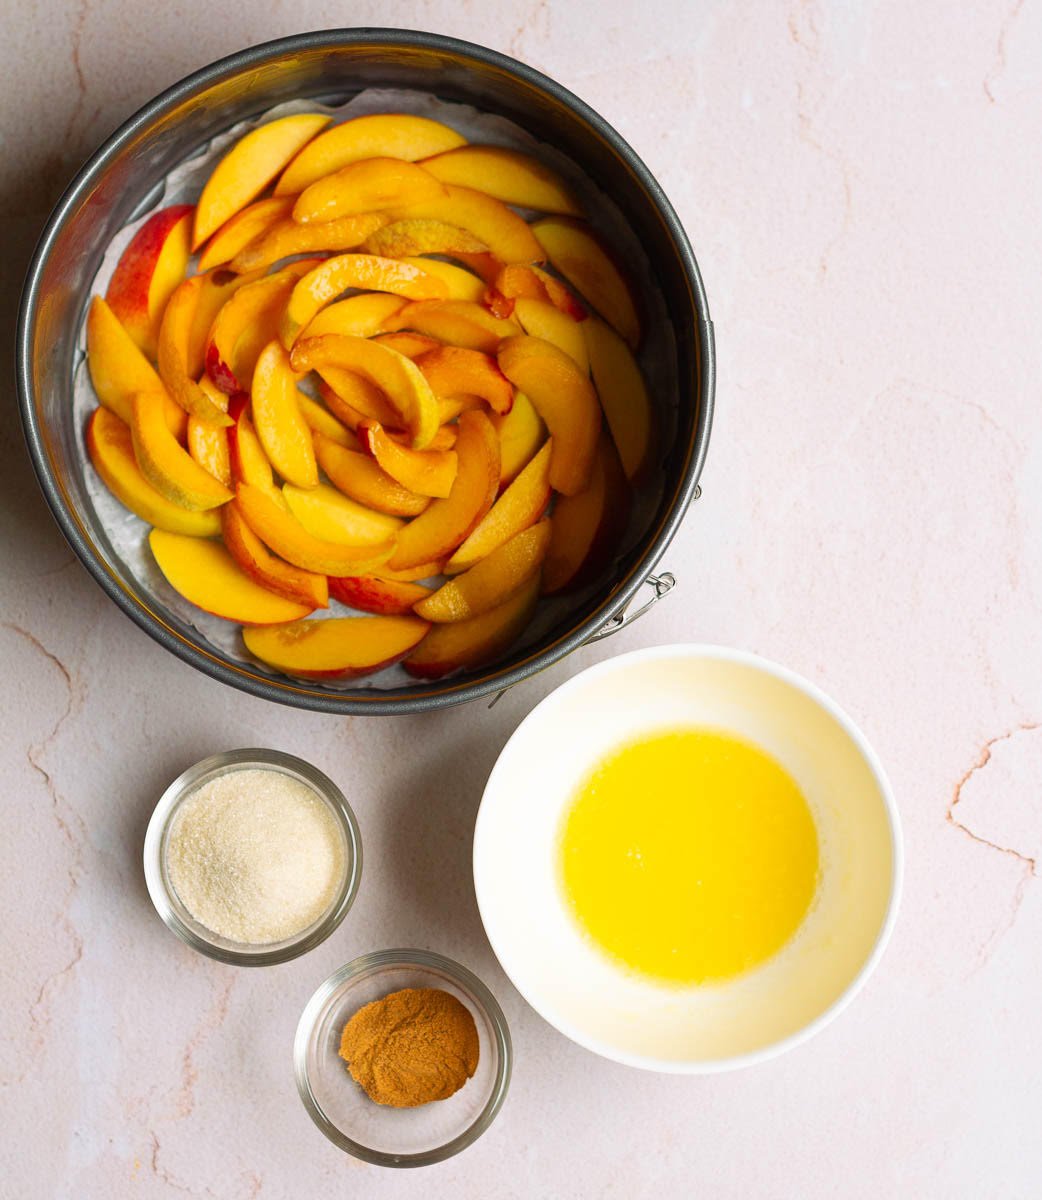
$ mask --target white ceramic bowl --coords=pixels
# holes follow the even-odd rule
[[[779,665],[740,651],[715,646],[677,645],[639,650],[598,664],[556,689],[521,723],[501,754],[487,784],[475,829],[474,868],[477,899],[487,934],[504,969],[523,996],[543,1017],[576,1043],[621,1063],[665,1072],[707,1073],[748,1065],[787,1050],[816,1033],[848,1004],[879,961],[895,921],[902,869],[901,831],[891,789],[875,753],[847,715],[815,686]],[[821,874],[816,900],[793,940],[764,965],[726,984],[680,987],[650,983],[612,964],[583,937],[566,908],[557,878],[557,840],[563,811],[586,772],[611,748],[649,731],[679,725],[711,726],[744,737],[771,753],[795,778],[812,808],[819,834]],[[648,789],[677,786],[674,780],[659,778],[647,780]]]

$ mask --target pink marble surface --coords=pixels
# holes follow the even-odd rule
[[[102,135],[163,86],[219,55],[280,34],[350,22],[425,27],[506,49],[568,84],[621,129],[659,176],[687,224],[707,280],[720,353],[719,410],[704,492],[665,560],[682,585],[646,622],[513,692],[498,706],[399,720],[336,720],[279,709],[215,686],[165,654],[116,611],[70,556],[30,479],[10,395],[3,420],[0,661],[5,675],[0,1072],[0,1195],[18,1197],[314,1196],[1031,1197],[1042,1190],[1042,950],[1042,649],[1041,225],[1042,7],[1036,3],[626,3],[620,2],[226,3],[37,0],[5,15],[2,216],[3,312],[9,329],[30,243],[64,179]],[[707,640],[743,646],[790,664],[829,690],[861,723],[888,766],[906,824],[908,865],[903,915],[881,969],[849,1012],[808,1046],[762,1067],[715,1079],[663,1078],[610,1065],[565,1042],[526,1007],[499,971],[481,931],[468,874],[471,823],[486,774],[509,733],[538,698],[587,663],[625,648],[672,640]],[[341,1155],[313,1129],[293,1091],[289,1044],[301,1005],[327,972],[360,951],[394,943],[428,945],[468,962],[502,997],[518,1055],[511,1097],[491,1133],[461,1157],[419,1173],[378,1171]],[[329,943],[296,964],[250,974],[207,962],[178,945],[150,910],[139,865],[143,829],[157,793],[183,766],[214,750],[256,742],[305,754],[346,786],[363,826],[367,877],[352,917]]]

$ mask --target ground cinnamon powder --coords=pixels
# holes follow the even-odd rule
[[[436,988],[402,989],[364,1006],[353,1015],[342,1031],[339,1054],[347,1063],[352,1076],[375,1103],[397,1107],[413,1107],[450,1097],[474,1075],[479,1057],[479,1038],[472,1014],[455,996]]]

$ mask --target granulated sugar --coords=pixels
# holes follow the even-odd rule
[[[324,801],[308,785],[278,771],[251,768],[228,772],[204,784],[183,801],[169,839],[167,858],[169,876],[176,893],[194,918],[213,932],[235,941],[259,945],[285,940],[312,924],[332,905],[345,870],[343,842],[336,821]]]

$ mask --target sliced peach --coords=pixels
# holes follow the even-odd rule
[[[453,346],[442,346],[425,353],[415,361],[437,397],[450,397],[460,395],[479,395],[495,413],[508,413],[513,404],[513,389],[494,359],[479,351]]]
[[[301,332],[324,306],[348,289],[353,288],[393,293],[411,300],[433,299],[446,295],[446,285],[438,278],[421,269],[397,260],[362,254],[343,254],[327,260],[303,277],[294,289],[282,321],[280,335],[287,349],[291,349]]]
[[[207,277],[198,275],[187,279],[175,290],[166,307],[160,328],[158,343],[158,361],[159,375],[174,399],[187,413],[215,425],[229,425],[231,420],[221,410],[201,389],[190,371],[190,345],[200,299]]]
[[[342,423],[324,406],[306,394],[298,390],[297,402],[302,416],[312,432],[313,439],[319,436],[343,448],[353,451],[359,450],[359,443],[353,431]]]
[[[407,302],[404,297],[383,292],[373,292],[354,295],[321,309],[303,330],[300,337],[314,337],[332,333],[350,336],[369,337],[379,334],[386,328],[386,323],[404,307]]]
[[[278,261],[295,255],[346,251],[362,245],[372,233],[386,223],[387,219],[378,213],[366,213],[308,226],[299,224],[289,217],[282,219],[259,238],[239,252],[229,265],[230,270],[242,272],[268,267]]]
[[[230,488],[232,483],[228,427],[210,425],[192,416],[188,420],[187,437],[187,449],[193,459],[226,487]]]
[[[335,487],[353,500],[377,511],[403,517],[416,516],[429,506],[431,499],[408,490],[384,471],[370,455],[338,444],[315,430],[314,437],[316,455],[321,466]]]
[[[396,427],[402,420],[401,415],[388,399],[383,391],[367,379],[350,371],[330,366],[323,366],[318,369],[321,376],[319,391],[331,413],[351,431],[356,434],[360,424],[366,420],[377,420],[386,427]]]
[[[544,446],[496,501],[491,510],[458,548],[446,564],[445,574],[455,574],[467,570],[520,532],[530,527],[543,515],[551,495],[550,474],[552,467],[552,438]]]
[[[287,625],[243,630],[244,645],[255,657],[286,674],[307,678],[352,678],[371,674],[395,663],[411,651],[424,637],[429,626],[415,616],[368,616],[299,621]]]
[[[371,573],[382,579],[399,582],[413,582],[421,580],[432,579],[442,574],[444,563],[439,561],[417,564],[408,568],[394,569],[390,568],[387,564],[383,564],[373,569]]]
[[[261,353],[255,368],[251,393],[251,408],[257,434],[271,464],[282,478],[303,488],[314,488],[318,483],[318,471],[310,428],[301,413],[298,400],[297,376],[290,364],[289,356],[278,341],[273,339]]]
[[[458,427],[454,424],[442,424],[437,431],[428,448],[435,451],[442,451],[454,449],[458,436]],[[407,436],[397,432],[389,432],[389,436],[401,446],[408,446]],[[462,407],[452,415],[457,416],[465,409]],[[471,407],[480,407],[480,403],[469,406]]]
[[[241,515],[235,500],[220,509],[223,538],[226,547],[241,569],[257,583],[278,595],[305,606],[310,610],[328,607],[330,591],[326,576],[303,570],[271,554],[265,545],[252,531]]]
[[[301,224],[322,223],[341,218],[446,197],[444,187],[421,167],[403,160],[383,157],[375,157],[351,163],[335,172],[315,181],[303,190],[293,207],[293,219]]]
[[[161,393],[138,393],[133,397],[131,430],[135,455],[142,472],[152,485],[171,501],[191,510],[203,510],[217,507],[231,498],[231,491],[193,459],[171,433],[164,418]]]
[[[648,466],[652,444],[653,418],[650,399],[641,371],[628,345],[610,326],[594,317],[581,324],[588,349],[593,378],[611,434],[619,453],[626,476],[631,480],[639,477]]]
[[[438,623],[468,620],[499,606],[520,591],[541,566],[549,545],[551,529],[549,519],[545,519],[517,534],[462,574],[451,580],[415,605],[415,612],[426,620]]]
[[[480,191],[454,185],[443,185],[424,172],[439,190],[425,198],[387,206],[386,213],[392,220],[419,219],[437,220],[464,229],[488,247],[488,252],[500,263],[528,263],[544,261],[546,256],[541,245],[526,222],[503,203]]]
[[[273,551],[287,561],[303,569],[332,576],[368,573],[388,560],[394,548],[393,540],[377,545],[349,545],[320,538],[308,532],[294,515],[280,506],[267,490],[245,483],[238,483],[236,491],[236,498],[241,514],[255,534]]]
[[[369,613],[385,615],[412,615],[413,606],[431,594],[429,589],[413,583],[387,580],[374,576],[349,576],[329,580],[330,593],[333,597],[349,607]]]
[[[574,361],[584,375],[589,375],[590,365],[587,345],[583,331],[590,324],[589,320],[579,323],[549,302],[519,297],[515,302],[514,314],[525,333],[549,342],[563,351]]]
[[[566,217],[550,217],[534,223],[531,230],[544,248],[553,265],[608,321],[633,348],[640,342],[640,322],[634,297],[622,273],[587,225]]]
[[[312,138],[330,121],[330,117],[319,114],[300,114],[266,122],[239,139],[217,165],[206,183],[197,205],[192,246],[196,249],[227,221],[258,196]]]
[[[456,258],[472,272],[482,279],[488,288],[492,287],[496,279],[504,268],[504,263],[494,254],[490,252],[478,254],[457,253]]]
[[[432,390],[421,372],[410,359],[383,345],[363,338],[329,334],[321,337],[304,339],[294,347],[291,358],[294,368],[301,371],[316,369],[323,373],[326,366],[344,369],[362,376],[384,393],[399,415],[399,422],[409,430],[414,448],[421,449],[430,444],[439,426],[438,405]]]
[[[519,151],[499,146],[469,144],[424,160],[422,166],[443,183],[460,185],[481,191],[511,205],[548,212],[582,216],[582,208],[560,177],[532,156]]]
[[[283,494],[290,511],[310,534],[327,542],[351,546],[379,546],[394,538],[404,523],[399,518],[375,511],[353,500],[326,484],[321,484],[312,489],[302,489],[287,483],[283,488]]]
[[[539,595],[539,576],[536,572],[516,594],[502,604],[474,618],[435,626],[406,660],[404,666],[409,674],[421,679],[436,679],[461,669],[468,669],[488,663],[502,655],[521,634],[531,619]]]
[[[224,546],[215,542],[153,528],[149,536],[149,545],[158,566],[174,590],[199,608],[216,616],[250,625],[278,624],[299,619],[313,611],[313,605],[302,604],[274,593],[256,582],[243,572]]]
[[[447,497],[450,493],[458,471],[458,459],[455,450],[416,450],[396,443],[377,422],[364,422],[358,429],[359,440],[363,450],[371,455],[381,469],[403,488],[412,493],[428,497]]]
[[[243,392],[230,398],[229,410],[234,422],[229,429],[229,444],[232,475],[234,483],[246,482],[272,495],[280,505],[284,506],[281,491],[275,486],[272,468],[258,437],[249,414],[249,396]]]
[[[544,593],[549,594],[584,585],[592,580],[607,564],[618,549],[629,515],[630,491],[613,443],[606,433],[601,436],[589,485],[583,492],[558,499],[553,512],[551,540],[544,565],[542,586]]]
[[[229,263],[247,246],[268,232],[276,223],[290,215],[295,198],[291,196],[277,196],[255,201],[229,219],[213,235],[199,257],[198,269],[201,273]]]
[[[508,486],[532,459],[545,442],[547,435],[546,427],[528,397],[522,392],[516,392],[513,406],[508,414],[501,416],[494,413],[491,418],[499,436],[501,459],[501,488]]]
[[[441,221],[420,218],[395,221],[384,225],[367,237],[363,248],[369,253],[394,258],[432,254],[452,255],[456,253],[484,253],[489,249],[485,244],[468,231]]]
[[[414,519],[399,532],[397,546],[388,564],[394,571],[443,558],[464,540],[490,509],[497,491],[500,471],[498,438],[487,416],[478,409],[461,413],[457,443],[458,471],[451,492],[447,498],[434,501],[426,511]]]
[[[406,114],[389,113],[361,116],[350,119],[323,133],[303,149],[286,169],[276,185],[275,194],[279,196],[300,192],[317,180],[333,173],[353,162],[376,157],[416,161],[464,144],[466,139],[447,126],[428,118]]]
[[[548,302],[576,321],[584,320],[588,313],[571,292],[559,279],[537,266],[515,265],[504,266],[494,278],[484,303],[491,308],[490,297],[500,296],[515,300],[523,298]]]
[[[413,360],[429,350],[435,349],[443,344],[436,339],[423,334],[409,331],[396,331],[398,332],[383,333],[376,335],[373,340],[394,350]]]
[[[402,261],[418,267],[440,278],[447,285],[447,299],[480,302],[484,293],[486,285],[480,277],[457,265],[437,259],[407,256]]]
[[[515,322],[496,318],[483,306],[473,302],[457,300],[431,300],[406,304],[388,323],[392,328],[409,330],[431,336],[447,344],[494,354],[501,341],[517,334],[519,327]]]
[[[161,529],[198,537],[212,537],[220,533],[220,517],[214,511],[190,511],[168,499],[151,485],[140,470],[134,452],[130,428],[108,408],[98,408],[93,412],[87,426],[86,442],[92,463],[107,487],[124,506],[147,523]]]
[[[532,266],[530,269],[535,277],[541,281],[546,290],[549,301],[562,312],[580,322],[586,319],[589,314],[587,309],[561,280],[546,270],[538,266]]]
[[[131,402],[133,395],[139,392],[160,392],[164,390],[160,378],[104,300],[96,295],[91,301],[86,322],[87,362],[94,389],[101,403],[129,426],[131,418]],[[185,436],[187,421],[185,411],[167,395],[163,403],[165,418],[172,433],[180,440]]]
[[[186,340],[185,353],[185,371],[191,379],[198,380],[205,367],[205,356],[213,325],[223,307],[240,288],[247,286],[263,277],[264,271],[236,275],[221,266],[198,277],[202,280],[196,296],[196,308]]]
[[[155,358],[159,326],[166,304],[174,290],[184,278],[190,254],[191,227],[194,209],[192,205],[175,205],[157,211],[139,228],[121,255],[106,291],[106,301],[135,343],[148,358]]]
[[[589,479],[601,423],[601,411],[594,387],[568,355],[547,341],[527,335],[521,335],[504,341],[498,355],[500,367],[513,384],[527,395],[549,428],[554,444],[554,453],[550,473],[551,487],[568,496],[583,490]]]

